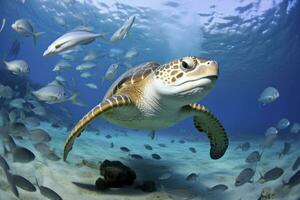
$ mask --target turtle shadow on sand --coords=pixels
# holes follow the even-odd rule
[[[195,195],[195,197],[199,197],[204,198],[208,200],[212,200],[218,198],[222,199],[227,194],[212,192],[208,192],[209,188],[201,183],[201,174],[196,181],[186,181],[187,174],[178,173],[178,170],[176,170],[176,166],[178,166],[178,163],[174,162],[159,160],[161,161],[155,161],[151,159],[134,160],[130,159],[122,162],[130,168],[135,171],[137,177],[133,185],[116,188],[111,188],[101,191],[96,188],[94,183],[85,183],[73,182],[73,184],[84,190],[87,190],[91,192],[96,192],[100,194],[113,195],[122,195],[126,196],[135,195],[147,195],[148,193],[136,188],[137,186],[141,184],[145,181],[154,181],[157,191],[162,191],[167,193],[171,196],[174,191],[186,190],[189,194],[181,194],[184,195]],[[173,172],[172,173],[171,177],[165,180],[160,180],[160,176],[164,173],[169,171]],[[201,169],[199,166],[199,170],[201,173]]]

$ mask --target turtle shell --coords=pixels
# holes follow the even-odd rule
[[[155,62],[146,62],[148,63],[144,63],[132,68],[120,76],[111,86],[108,90],[104,98],[105,99],[112,96],[125,87],[135,84],[143,80],[149,75],[153,73],[153,72],[161,65]]]

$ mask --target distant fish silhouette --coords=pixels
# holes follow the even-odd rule
[[[16,59],[19,54],[21,45],[20,41],[17,39],[15,39],[12,44],[6,57],[7,58],[10,60],[12,60]]]

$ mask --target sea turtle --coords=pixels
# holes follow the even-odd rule
[[[133,68],[126,72],[114,82],[105,95],[103,100],[85,115],[74,127],[66,141],[64,149],[64,160],[66,160],[68,153],[71,151],[75,138],[79,136],[86,126],[93,120],[101,115],[105,119],[110,122],[117,125],[129,128],[155,130],[159,128],[169,127],[190,116],[193,116],[195,128],[199,131],[207,133],[211,146],[210,153],[211,159],[218,159],[223,156],[228,146],[228,139],[225,131],[222,125],[213,115],[209,110],[202,105],[194,103],[206,96],[213,87],[218,76],[218,65],[216,61],[201,58],[192,56],[187,56],[162,65],[155,62],[148,62]]]

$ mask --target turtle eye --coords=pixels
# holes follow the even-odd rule
[[[186,70],[190,70],[194,68],[193,66],[188,64],[186,61],[182,61],[181,63],[181,67]]]

